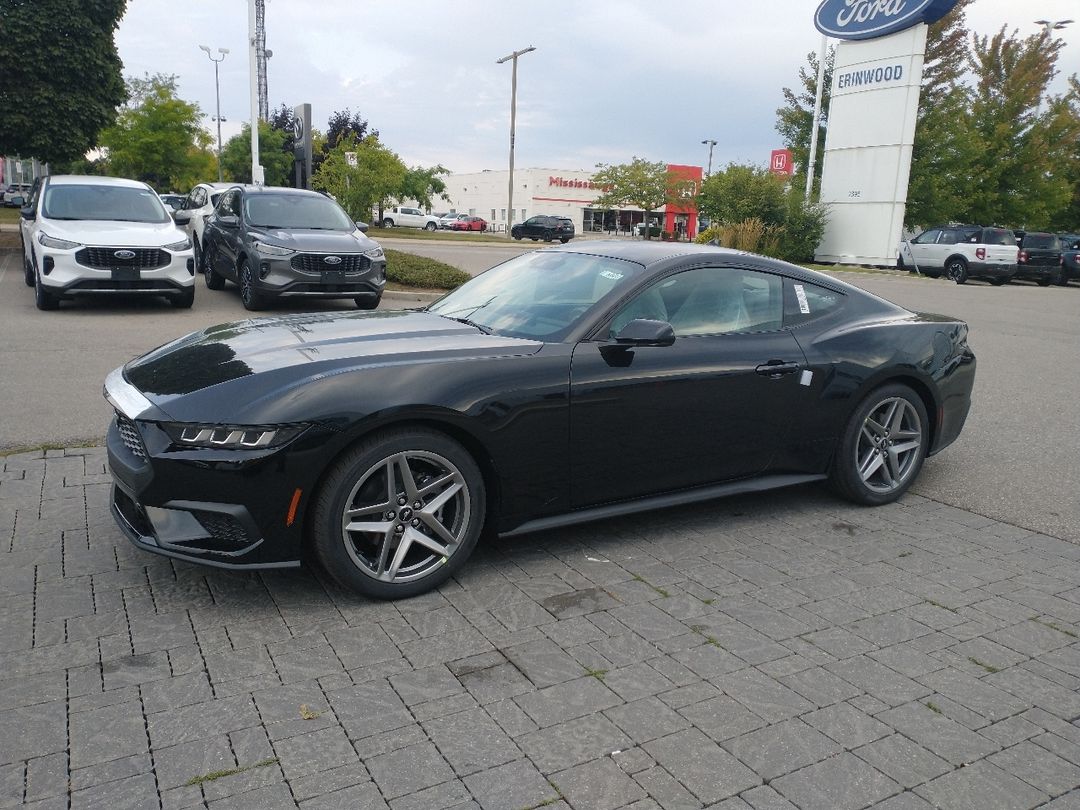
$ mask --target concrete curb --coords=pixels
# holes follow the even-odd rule
[[[384,290],[382,298],[382,304],[399,305],[403,308],[415,305],[432,303],[446,293],[442,291],[419,290],[415,291],[397,290]]]

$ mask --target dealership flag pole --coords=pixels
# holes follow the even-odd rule
[[[816,162],[816,157],[819,135],[820,121],[823,96],[823,89],[826,55],[828,44],[828,37],[823,34],[819,55],[819,62],[817,78],[815,104],[812,122],[811,139],[808,162],[805,195],[806,202],[810,203]]]

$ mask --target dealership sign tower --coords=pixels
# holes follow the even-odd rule
[[[825,35],[843,40],[836,48],[821,186],[820,201],[830,206],[829,222],[815,258],[820,261],[848,264],[893,265],[903,225],[928,26],[945,16],[955,5],[957,0],[823,0],[815,14],[815,26]]]

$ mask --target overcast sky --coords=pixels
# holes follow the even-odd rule
[[[812,20],[818,0],[761,0],[744,3],[689,0],[665,3],[622,0],[553,3],[320,0],[266,0],[269,105],[312,103],[314,127],[324,130],[330,112],[348,107],[361,113],[408,165],[441,163],[455,173],[507,166],[511,69],[496,59],[531,45],[537,50],[519,58],[516,166],[591,170],[598,162],[621,163],[636,155],[653,161],[706,165],[704,138],[716,139],[713,168],[732,161],[766,163],[770,149],[781,146],[773,124],[784,86],[794,86],[798,69],[821,42]],[[250,116],[246,0],[132,0],[116,36],[126,75],[160,72],[178,74],[181,96],[214,114],[214,68],[198,45],[231,49],[221,66],[221,100],[225,140]],[[1003,24],[1027,34],[1036,31],[1035,18],[1078,20],[1060,33],[1067,42],[1059,66],[1063,75],[1080,73],[1080,5],[1074,0],[975,0],[968,13],[968,27],[981,34],[994,34]],[[1055,81],[1055,90],[1064,90],[1064,76]]]

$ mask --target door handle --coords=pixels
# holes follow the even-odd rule
[[[798,371],[800,367],[798,363],[778,360],[770,360],[768,363],[757,366],[755,370],[757,374],[773,378],[778,378]]]

